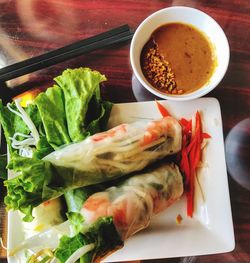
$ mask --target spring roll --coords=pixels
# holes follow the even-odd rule
[[[84,203],[80,213],[83,218],[82,230],[81,233],[68,240],[68,242],[80,237],[84,239],[83,246],[73,252],[68,258],[64,258],[65,243],[60,242],[59,248],[56,251],[55,255],[62,262],[73,262],[83,257],[84,262],[99,262],[105,257],[121,247],[124,241],[137,232],[147,227],[155,214],[158,214],[179,199],[183,193],[183,179],[178,167],[173,164],[164,164],[154,170],[142,173],[131,177],[123,181],[120,185],[111,187],[102,192],[98,192],[90,196]],[[88,239],[90,235],[94,236],[91,241]],[[101,240],[100,244],[95,242],[94,240]],[[111,222],[106,219],[112,218]],[[84,253],[87,248],[88,252]],[[98,234],[94,233],[98,230]]]
[[[170,155],[179,152],[181,148],[182,133],[180,124],[173,117],[166,117],[157,121],[145,122],[137,122],[129,124],[123,124],[116,127],[105,132],[96,134],[79,143],[72,144],[54,152],[45,157],[44,160],[48,161],[54,165],[61,167],[71,168],[76,171],[75,174],[82,176],[83,180],[85,176],[93,175],[92,179],[97,183],[108,180],[128,174],[132,172],[141,170],[151,163]]]
[[[125,240],[135,233],[148,226],[154,214],[157,214],[165,209],[177,200],[179,199],[183,192],[183,179],[178,167],[174,165],[165,164],[155,170],[132,177],[124,181],[121,185],[111,187],[102,192],[98,192],[90,196],[83,205],[83,207],[80,212],[84,219],[86,225],[91,225],[97,220],[102,217],[113,217],[114,224],[122,239]]]

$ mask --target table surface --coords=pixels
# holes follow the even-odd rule
[[[244,0],[159,0],[148,1],[136,0],[121,1],[97,0],[86,1],[76,0],[24,0],[20,1],[0,0],[0,68],[30,57],[35,56],[70,43],[102,32],[120,25],[128,23],[132,29],[136,29],[142,20],[152,13],[160,9],[171,6],[182,5],[197,8],[205,12],[218,21],[228,37],[231,53],[229,68],[224,78],[215,90],[207,95],[218,99],[221,106],[223,125],[224,138],[228,138],[229,145],[227,155],[229,184],[236,244],[235,250],[229,253],[188,258],[165,259],[156,261],[164,262],[250,262],[250,192],[235,181],[229,173],[235,174],[233,168],[237,167],[239,172],[238,176],[249,176],[249,169],[250,127],[249,123],[250,111],[250,0]],[[0,87],[0,97],[6,100],[29,89],[44,89],[50,86],[53,78],[61,73],[64,68],[86,66],[98,70],[106,75],[108,79],[102,91],[104,98],[114,102],[131,102],[151,99],[155,98],[147,93],[137,94],[133,92],[132,73],[129,58],[129,50],[130,44],[129,42],[104,50],[100,50],[34,73],[8,82],[9,88],[4,87],[4,83]],[[6,218],[3,206],[3,190],[1,185],[1,232],[5,241]],[[235,151],[229,151],[236,142],[238,146]],[[2,261],[5,262],[4,250],[1,250]]]

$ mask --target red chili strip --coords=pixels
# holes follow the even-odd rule
[[[202,129],[202,125],[200,113],[197,110],[195,117],[195,127],[192,135],[192,120],[187,120],[183,118],[179,121],[182,126],[183,133],[182,144],[182,148],[180,156],[180,160],[179,163],[181,171],[185,174],[185,186],[187,202],[187,214],[189,217],[193,217],[194,205],[195,179],[195,173],[198,166],[201,160],[201,147],[203,139],[212,138],[208,133],[203,133]]]
[[[211,137],[212,136],[207,133],[202,133],[202,138],[205,139],[210,139]]]
[[[163,117],[167,117],[172,115],[168,112],[168,111],[161,103],[156,100],[156,102],[158,109],[162,116]]]

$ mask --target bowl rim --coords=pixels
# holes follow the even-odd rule
[[[130,49],[130,62],[134,73],[136,77],[145,89],[157,96],[161,98],[167,99],[175,101],[181,101],[192,100],[201,97],[205,95],[214,89],[221,81],[225,75],[227,71],[230,59],[230,48],[228,40],[225,33],[217,21],[212,17],[206,13],[198,9],[192,7],[182,6],[170,6],[172,7],[167,7],[159,10],[153,13],[144,19],[139,25],[135,31],[131,42]],[[224,39],[226,52],[226,56],[223,62],[222,69],[219,76],[214,83],[208,82],[198,89],[190,93],[180,95],[176,95],[164,94],[152,86],[149,82],[145,82],[141,77],[137,70],[134,59],[134,53],[135,43],[137,39],[138,35],[143,27],[151,20],[155,17],[162,13],[168,12],[175,10],[182,10],[194,12],[198,13],[201,15],[206,17],[214,23],[220,32],[220,34]]]

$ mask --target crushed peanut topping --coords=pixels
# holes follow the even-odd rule
[[[145,76],[153,86],[163,92],[165,92],[169,94],[182,94],[184,90],[178,90],[174,75],[168,61],[167,61],[160,55],[156,44],[155,44],[146,50],[145,56],[142,63],[143,71]]]

